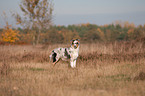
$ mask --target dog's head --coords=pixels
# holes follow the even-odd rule
[[[80,44],[80,40],[78,39],[73,40],[71,42],[71,46],[75,49],[77,49],[78,48]]]

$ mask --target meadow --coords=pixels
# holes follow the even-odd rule
[[[145,43],[141,42],[125,42],[102,43],[93,43],[81,44],[80,48],[79,57],[77,61],[77,68],[73,69],[69,67],[69,62],[59,61],[56,66],[52,66],[52,62],[50,62],[49,57],[50,54],[53,49],[59,47],[67,47],[71,44],[52,44],[32,46],[33,45],[1,45],[0,48],[0,96],[144,96],[145,92]]]

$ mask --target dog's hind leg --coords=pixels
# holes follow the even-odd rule
[[[57,65],[56,64],[60,59],[59,57],[54,63],[53,61],[53,66]]]
[[[57,53],[53,52],[52,56],[53,60],[53,65],[55,65],[60,59],[57,55]]]

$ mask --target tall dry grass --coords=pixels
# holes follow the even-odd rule
[[[144,43],[138,42],[116,42],[112,43],[107,43],[85,44],[81,44],[80,49],[80,53],[79,57],[77,61],[77,68],[73,69],[68,67],[69,62],[60,61],[54,68],[49,60],[49,55],[51,51],[55,48],[60,47],[68,47],[69,45],[62,44],[48,45],[43,45],[33,46],[29,45],[21,46],[20,45],[0,46],[0,96],[83,96],[140,96],[144,96],[145,92],[145,62],[145,47]]]

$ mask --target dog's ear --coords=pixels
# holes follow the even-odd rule
[[[79,42],[77,43],[80,43],[80,39],[75,39]]]
[[[74,44],[72,43],[76,40],[71,40],[71,44]]]
[[[78,41],[80,41],[80,39],[75,39]]]

